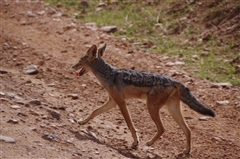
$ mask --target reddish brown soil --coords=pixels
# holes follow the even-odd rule
[[[9,143],[0,140],[0,158],[76,158],[158,158],[182,158],[235,159],[240,158],[240,86],[216,86],[211,82],[198,79],[184,71],[190,69],[183,65],[169,65],[169,62],[181,61],[181,59],[168,57],[156,54],[150,54],[140,50],[136,50],[132,45],[99,30],[93,31],[85,27],[84,23],[79,22],[63,15],[39,2],[22,2],[3,0],[1,4],[1,15],[0,19],[1,27],[1,51],[0,61],[1,65],[0,84],[0,126],[1,124],[0,135],[11,137],[17,142]],[[182,106],[184,116],[192,132],[192,150],[191,155],[183,157],[177,155],[185,149],[186,141],[183,132],[170,116],[165,107],[160,112],[166,131],[161,139],[157,140],[153,146],[149,147],[145,146],[145,142],[149,140],[156,132],[156,128],[148,113],[144,102],[139,100],[132,100],[127,103],[140,138],[140,145],[136,150],[128,148],[133,140],[119,109],[115,108],[97,117],[84,126],[78,125],[76,121],[84,118],[101,105],[107,98],[107,93],[92,74],[88,74],[82,77],[75,77],[75,73],[71,68],[92,44],[99,45],[104,42],[108,43],[108,47],[104,57],[106,61],[118,67],[125,68],[133,68],[166,75],[181,81],[189,86],[196,96],[215,110],[217,114],[217,118],[206,118],[205,121],[200,120],[203,116],[192,111],[186,105]],[[35,75],[28,75],[23,73],[24,68],[31,64],[37,65],[39,72]],[[51,114],[49,108],[58,111],[60,117]],[[40,101],[41,105],[28,103],[34,99]],[[79,99],[73,99],[71,94],[77,94]],[[17,104],[19,108],[10,107]],[[227,103],[220,103],[216,101],[224,101]]]

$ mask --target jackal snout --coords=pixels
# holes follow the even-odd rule
[[[77,71],[76,76],[81,76],[87,72],[88,72],[89,68],[88,70],[86,66],[88,65],[84,64],[84,58],[85,57],[81,58],[79,62],[71,67],[73,68],[73,69]]]

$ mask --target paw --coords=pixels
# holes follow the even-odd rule
[[[189,150],[185,150],[181,153],[180,153],[175,157],[178,158],[186,158],[191,157],[190,151]]]
[[[137,148],[139,141],[134,141],[132,144],[131,148],[133,149],[137,149]]]
[[[188,155],[190,154],[190,150],[185,150],[184,149],[183,154]]]

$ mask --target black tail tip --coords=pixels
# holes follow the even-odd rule
[[[216,116],[216,113],[212,110],[210,110],[208,114],[209,116],[214,117]]]

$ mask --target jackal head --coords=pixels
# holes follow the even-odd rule
[[[80,58],[80,59],[76,65],[72,66],[73,69],[79,71],[76,74],[76,76],[81,76],[91,70],[91,66],[94,61],[98,59],[97,58],[102,56],[106,48],[106,42],[103,46],[98,49],[96,45],[94,45],[88,49],[87,54]]]

